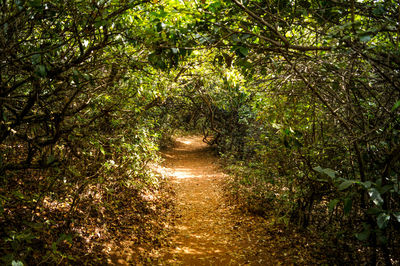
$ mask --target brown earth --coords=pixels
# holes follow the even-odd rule
[[[202,142],[202,137],[191,137],[184,137],[176,139],[175,147],[164,153],[166,172],[171,177],[175,187],[177,211],[174,225],[175,233],[171,238],[172,246],[165,251],[164,263],[169,264],[200,265],[235,265],[243,263],[244,259],[240,254],[239,250],[246,245],[248,240],[237,233],[236,217],[232,214],[232,210],[225,202],[221,184],[227,176],[219,168],[217,164],[217,158],[213,156],[206,144]]]

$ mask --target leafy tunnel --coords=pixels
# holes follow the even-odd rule
[[[101,223],[113,234],[122,234],[131,227],[144,231],[141,242],[155,244],[153,235],[142,228],[151,215],[160,216],[142,196],[162,190],[166,182],[153,173],[149,166],[160,161],[159,149],[169,144],[173,135],[188,132],[202,134],[205,140],[224,161],[235,179],[231,193],[251,211],[262,216],[274,216],[287,227],[316,231],[332,248],[331,263],[359,262],[363,256],[371,264],[383,263],[388,265],[399,263],[400,193],[399,188],[400,160],[400,7],[397,1],[357,0],[344,1],[324,0],[195,0],[191,1],[103,0],[98,1],[2,0],[0,7],[0,257],[6,265],[73,263],[87,261],[100,265],[103,258],[96,253],[95,228]],[[344,250],[349,251],[347,256],[337,256]]]

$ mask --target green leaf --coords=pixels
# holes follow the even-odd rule
[[[398,222],[400,222],[400,212],[394,212],[392,213],[394,217],[395,217]]]
[[[368,214],[372,215],[376,215],[382,212],[383,210],[379,208],[371,207],[373,208],[369,208],[366,212]]]
[[[383,204],[384,201],[383,200],[378,190],[374,188],[370,188],[368,191],[368,193],[371,199],[375,204],[379,206]]]
[[[382,195],[384,194],[393,188],[393,185],[387,185],[383,186],[383,187],[379,189],[380,194]]]
[[[16,197],[20,199],[24,199],[25,197],[25,196],[22,192],[18,191],[14,191],[13,193]]]
[[[322,168],[319,166],[315,167],[314,166],[313,170],[318,172],[321,173],[325,174],[332,178],[335,178],[336,173],[337,172],[329,168]]]
[[[371,40],[373,38],[369,35],[363,35],[359,37],[360,41],[363,42],[367,42]]]
[[[40,63],[41,61],[41,54],[35,54],[31,56],[31,61],[33,65],[36,65]]]
[[[32,7],[38,8],[42,6],[41,0],[31,0],[30,2],[29,0],[29,5]]]
[[[346,198],[344,201],[344,214],[347,215],[350,213],[352,206],[352,199],[350,198]]]
[[[381,213],[377,218],[377,223],[379,228],[382,229],[386,228],[388,223],[390,219],[390,215],[389,215],[385,213]]]
[[[363,186],[365,186],[363,187],[367,189],[371,187],[372,183],[371,181],[365,181],[367,182],[363,182],[359,183]]]
[[[104,146],[100,146],[100,150],[103,155],[105,155],[105,151],[103,147]]]
[[[336,173],[337,172],[329,168],[325,168],[324,171],[325,174],[332,178],[335,178]]]
[[[19,9],[20,10],[24,9],[23,8],[24,1],[22,0],[16,0],[15,2],[17,5]]]
[[[239,52],[241,56],[246,57],[248,55],[249,51],[250,50],[246,47],[239,47]]]
[[[319,172],[319,173],[323,173],[323,168],[322,168],[319,166],[315,167],[314,166],[313,170]]]
[[[396,109],[400,107],[400,100],[396,102],[392,108],[392,112],[396,110]]]
[[[349,180],[345,180],[345,181],[341,183],[338,187],[339,190],[344,190],[351,186],[354,182],[354,181]]]
[[[11,264],[13,266],[23,266],[24,265],[23,262],[19,261],[17,261],[13,260]]]
[[[340,200],[338,199],[334,199],[330,201],[328,205],[328,208],[329,212],[332,212],[334,208],[338,203]]]
[[[283,130],[283,133],[286,135],[290,135],[291,132],[289,128],[288,130],[287,128]]]
[[[209,5],[208,10],[209,10],[213,13],[217,13],[215,12],[221,7],[221,3],[217,1]]]
[[[251,35],[249,34],[244,34],[240,36],[241,41],[242,40],[245,40],[251,37]]]
[[[377,7],[372,10],[372,13],[377,16],[383,15],[385,13],[385,9],[384,8],[382,5],[378,5]]]
[[[369,229],[365,229],[365,230],[361,232],[356,234],[356,238],[361,241],[365,241],[368,240],[371,232]]]
[[[43,77],[45,77],[47,75],[46,68],[45,66],[40,64],[41,65],[37,65],[35,68],[35,72],[38,76]]]

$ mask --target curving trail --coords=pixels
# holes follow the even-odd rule
[[[177,208],[174,226],[175,233],[171,240],[172,244],[164,253],[162,264],[171,265],[232,265],[245,264],[244,260],[239,251],[247,246],[247,239],[242,237],[237,228],[237,219],[223,198],[222,183],[225,177],[224,173],[216,166],[217,158],[213,156],[206,144],[202,142],[202,137],[192,136],[177,138],[175,147],[164,152],[165,162],[164,166],[167,173],[172,178],[176,193]]]
[[[165,160],[163,166],[158,165],[153,169],[171,181],[175,195],[173,199],[175,208],[167,214],[167,218],[163,225],[163,233],[158,246],[144,243],[138,246],[128,241],[120,243],[112,250],[109,264],[114,265],[262,265],[305,265],[328,264],[329,260],[324,256],[325,250],[318,244],[318,240],[276,224],[274,217],[264,218],[246,213],[238,209],[236,203],[228,202],[224,194],[223,187],[230,177],[224,174],[218,164],[218,159],[206,144],[202,142],[202,136],[188,136],[176,138],[174,147],[166,150],[162,153]]]

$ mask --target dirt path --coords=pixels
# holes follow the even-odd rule
[[[284,226],[280,223],[276,223],[273,216],[264,218],[244,212],[235,206],[236,202],[227,203],[222,187],[230,177],[224,174],[218,164],[218,158],[214,156],[207,145],[203,143],[201,137],[191,136],[177,138],[175,146],[163,152],[165,160],[163,166],[157,165],[154,170],[171,180],[175,197],[169,191],[166,196],[168,202],[174,202],[175,209],[171,209],[169,203],[166,209],[165,220],[161,219],[162,227],[155,225],[154,238],[160,240],[149,243],[145,241],[138,245],[132,239],[118,243],[110,252],[110,265],[281,265],[304,265],[329,264],[324,255],[325,251],[318,249],[318,242],[304,234],[299,233]],[[155,221],[149,220],[146,226],[152,231],[152,225]],[[138,238],[136,233],[132,238]]]
[[[204,265],[236,265],[244,263],[239,251],[246,243],[237,231],[237,220],[230,209],[225,203],[221,186],[225,176],[216,164],[217,158],[211,154],[206,144],[203,143],[201,137],[181,137],[176,140],[176,146],[168,151],[164,152],[165,166],[167,173],[172,179],[175,187],[177,204],[176,216],[174,227],[176,233],[172,238],[172,244],[164,254],[163,264]]]

